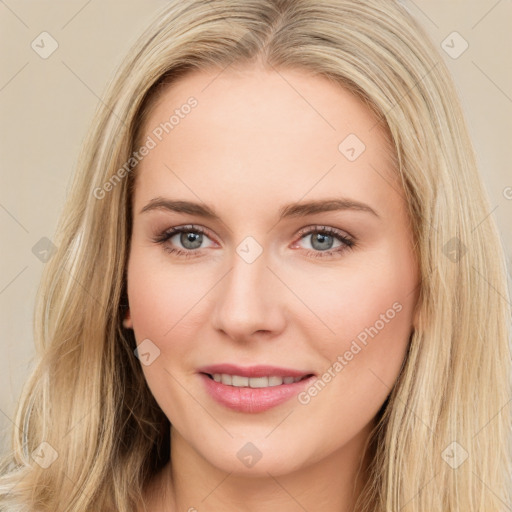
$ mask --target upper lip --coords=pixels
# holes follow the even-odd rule
[[[242,376],[251,378],[252,377],[276,376],[285,377],[302,377],[308,375],[314,375],[313,372],[292,369],[288,368],[265,365],[258,365],[247,367],[243,367],[233,364],[225,363],[223,364],[219,364],[204,366],[198,369],[198,372],[210,374],[224,374]]]

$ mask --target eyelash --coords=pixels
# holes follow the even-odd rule
[[[331,236],[341,241],[343,245],[335,249],[324,251],[307,250],[308,255],[316,258],[335,257],[341,256],[345,251],[353,249],[356,244],[354,240],[343,235],[336,229],[326,226],[314,226],[305,228],[298,233],[300,239],[312,234],[323,234]],[[187,225],[171,228],[154,237],[153,240],[156,243],[161,244],[166,252],[187,258],[198,256],[199,249],[184,250],[167,246],[166,242],[175,235],[181,233],[198,233],[208,236],[208,232],[199,226],[193,225]]]

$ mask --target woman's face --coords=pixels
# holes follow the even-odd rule
[[[166,89],[146,122],[133,202],[133,227],[128,268],[129,316],[125,325],[134,329],[143,371],[153,395],[173,426],[173,435],[204,461],[227,472],[282,475],[328,457],[346,454],[366,438],[374,418],[398,377],[413,327],[419,279],[405,203],[392,161],[388,137],[364,104],[338,85],[301,71],[266,71],[255,67],[191,73]],[[279,377],[310,377],[290,385]]]

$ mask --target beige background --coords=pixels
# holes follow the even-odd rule
[[[23,384],[33,363],[32,321],[35,291],[44,265],[32,252],[32,248],[43,236],[51,239],[68,187],[80,145],[96,104],[101,98],[107,80],[125,52],[150,20],[154,12],[165,4],[164,0],[126,1],[99,0],[38,2],[34,1],[0,0],[0,35],[2,46],[0,70],[0,162],[1,166],[0,223],[2,250],[0,261],[0,326],[1,330],[0,387],[0,452],[7,450],[13,424],[14,408]],[[512,1],[503,0],[403,0],[430,33],[454,76],[477,152],[482,174],[492,202],[490,214],[497,218],[510,267],[512,263],[512,176],[511,165],[512,127],[512,36],[510,30],[512,18]],[[468,50],[454,60],[441,49],[441,42],[455,30],[469,43]],[[58,42],[58,48],[48,59],[42,59],[30,45],[44,30]]]

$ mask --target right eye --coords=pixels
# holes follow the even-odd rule
[[[205,240],[209,240],[204,229],[198,226],[192,225],[188,225],[186,226],[179,226],[168,229],[156,236],[153,240],[156,243],[161,244],[166,252],[180,256],[189,257],[199,256],[196,254]],[[176,247],[176,245],[181,245],[181,247]],[[211,244],[206,247],[214,245],[215,244]]]

